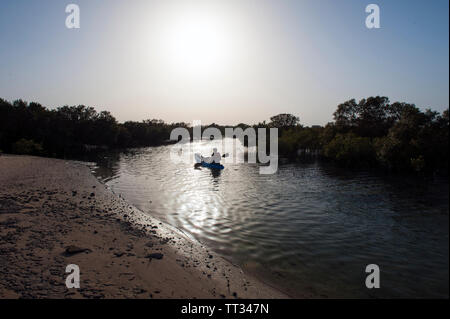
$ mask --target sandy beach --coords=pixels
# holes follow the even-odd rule
[[[244,273],[241,269],[179,231],[142,212],[111,192],[92,175],[88,166],[77,162],[37,157],[2,155],[0,159],[0,298],[288,298],[285,294]],[[68,264],[77,264],[80,269],[80,288],[68,289],[65,284],[67,275],[65,271]]]

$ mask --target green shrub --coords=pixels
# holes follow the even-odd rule
[[[281,138],[280,137],[278,142],[279,144],[279,154],[290,156],[295,156],[297,149],[297,145],[298,143],[296,137],[292,135],[284,134]]]
[[[30,155],[38,155],[42,154],[43,149],[41,144],[39,143],[34,142],[33,140],[28,140],[23,138],[14,143],[13,148],[13,152],[17,154]]]
[[[373,145],[370,139],[366,137],[361,137],[351,133],[345,134],[337,134],[324,148],[324,155],[329,158],[338,162],[346,166],[366,166],[377,162]]]

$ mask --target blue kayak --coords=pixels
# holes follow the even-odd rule
[[[214,163],[209,163],[203,162],[200,164],[204,167],[207,167],[213,169],[224,169],[224,166],[220,164]]]

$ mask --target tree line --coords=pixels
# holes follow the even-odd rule
[[[400,102],[390,103],[387,97],[376,96],[363,99],[358,102],[353,99],[338,105],[333,115],[334,121],[324,126],[303,127],[300,123],[300,119],[292,114],[281,114],[271,117],[270,121],[251,125],[241,123],[234,127],[279,127],[279,155],[293,159],[297,159],[314,154],[347,167],[379,167],[396,171],[437,172],[448,172],[448,155],[449,113],[448,109],[440,114],[429,109],[422,111],[414,105]],[[182,122],[168,124],[161,120],[128,121],[120,124],[109,111],[97,112],[94,108],[82,105],[76,106],[65,106],[54,109],[49,109],[35,102],[28,103],[22,100],[10,102],[0,98],[0,151],[10,153],[39,155],[55,157],[74,157],[90,152],[119,148],[155,146],[167,143],[173,128],[182,127],[193,130],[188,124]],[[214,123],[208,126],[213,126],[224,132],[225,127]]]
[[[448,172],[449,153],[448,149],[449,125],[449,113],[448,109],[440,113],[427,109],[423,112],[413,104],[397,102],[391,104],[387,97],[376,96],[363,99],[358,102],[353,99],[338,105],[333,115],[334,121],[324,126],[303,127],[299,123],[297,118],[292,116],[289,125],[281,126],[279,142],[279,153],[285,156],[297,158],[309,153],[305,151],[317,151],[321,157],[334,161],[343,166],[352,167],[378,167],[393,171],[438,172]],[[292,118],[297,120],[293,123]]]
[[[65,106],[52,110],[34,102],[28,103],[22,100],[17,100],[11,103],[0,98],[0,150],[9,153],[37,155],[56,157],[76,157],[90,152],[109,149],[160,145],[166,142],[173,127],[187,125],[183,123],[166,124],[161,120],[147,120],[140,122],[127,121],[119,124],[112,114],[106,111],[98,112],[93,108],[82,105],[76,106]]]

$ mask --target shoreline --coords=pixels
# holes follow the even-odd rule
[[[0,269],[0,298],[229,298],[291,298],[281,291],[246,273],[242,269],[188,236],[181,231],[141,211],[110,190],[93,175],[88,165],[73,161],[30,156],[2,155],[0,161]],[[66,274],[65,269],[68,264],[78,264],[80,269],[80,289],[68,289],[65,285]],[[70,246],[74,246],[84,251],[71,254]]]

